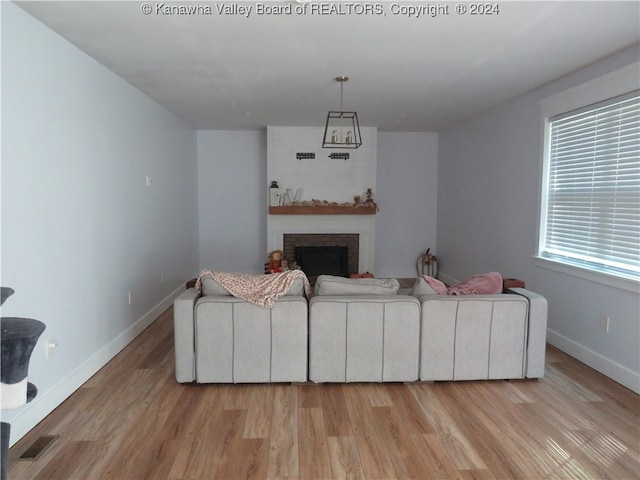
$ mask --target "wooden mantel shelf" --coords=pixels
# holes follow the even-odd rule
[[[346,205],[293,205],[289,206],[269,206],[269,214],[276,215],[348,215],[369,215],[376,214],[377,210],[377,206],[366,206],[362,205],[357,207]]]

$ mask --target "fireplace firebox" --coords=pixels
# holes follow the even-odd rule
[[[348,275],[348,246],[295,246],[295,260],[305,274],[308,278],[311,284],[315,284],[317,277],[324,274],[329,275],[344,276]]]
[[[359,266],[359,233],[323,233],[319,234],[299,233],[284,233],[283,238],[284,256],[291,266],[294,262],[301,266],[296,254],[297,247],[342,247],[341,252],[346,248],[346,272],[341,262],[339,273],[335,268],[324,271],[326,265],[317,273],[311,273],[312,279],[307,271],[307,268],[303,268],[311,283],[315,283],[315,277],[320,274],[331,274],[343,276],[347,276],[352,273],[357,273]]]

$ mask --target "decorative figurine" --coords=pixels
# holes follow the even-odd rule
[[[269,256],[268,269],[267,267],[269,273],[277,273],[282,272],[282,262],[284,258],[284,252],[281,250],[275,250],[270,253]]]
[[[364,195],[365,199],[363,203],[367,205],[371,204],[375,204],[375,201],[373,197],[373,192],[371,188],[367,188],[367,189]]]

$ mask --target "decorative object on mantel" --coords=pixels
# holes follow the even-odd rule
[[[344,84],[349,78],[345,76],[339,76],[334,79],[340,83],[340,111],[329,111],[327,117],[323,138],[323,148],[345,148],[358,149],[362,144],[362,142],[357,113],[353,111],[344,111],[343,104],[343,88]]]
[[[297,160],[310,159],[314,159],[316,158],[316,154],[313,152],[297,152],[296,154],[296,158]]]
[[[346,161],[347,160],[350,158],[350,154],[345,152],[340,152],[342,153],[330,153],[332,154],[328,155],[328,158],[335,159],[342,159]]]
[[[271,182],[270,191],[270,206],[276,206],[280,205],[281,202],[280,191],[277,181],[273,181]]]
[[[295,193],[293,188],[287,188],[281,199],[281,205],[286,206],[296,205],[300,204],[303,190],[300,188],[296,188]]]
[[[373,192],[371,188],[368,188],[364,194],[363,196],[364,198],[363,204],[368,206],[377,205],[374,199]]]

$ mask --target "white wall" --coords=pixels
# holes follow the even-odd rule
[[[2,1],[2,284],[17,290],[3,307],[2,315],[31,317],[43,321],[47,327],[30,360],[29,379],[40,389],[35,401],[19,409],[2,411],[3,421],[12,422],[12,441],[17,440],[109,360],[165,308],[170,305],[175,293],[184,289],[184,282],[197,270],[197,251],[196,134],[182,121],[14,5]],[[51,338],[59,343],[54,357],[46,359],[44,343]],[[151,176],[152,188],[146,187],[146,175]],[[133,292],[133,303],[128,305],[128,291]]]
[[[237,271],[251,273],[262,272],[267,258],[266,235],[267,189],[266,131],[198,131],[198,177],[200,248],[199,262],[201,269],[211,269],[219,271]]]
[[[459,280],[471,274],[494,270],[526,281],[527,287],[544,295],[549,301],[548,341],[588,364],[636,391],[640,391],[640,296],[633,292],[540,267],[533,260],[537,244],[537,226],[540,185],[542,125],[539,100],[637,61],[639,54],[636,46],[455,126],[440,134],[438,218],[438,252],[440,268],[451,277]],[[611,316],[611,327],[608,333],[600,329],[599,322],[602,315]]]
[[[377,164],[378,178],[376,192],[376,198],[380,206],[380,211],[376,217],[376,250],[375,255],[376,275],[380,277],[415,277],[417,259],[421,252],[429,248],[437,255],[436,230],[438,194],[438,133],[429,133],[378,132],[378,159]]]
[[[362,145],[357,149],[335,149],[321,148],[322,136],[325,128],[319,127],[271,127],[267,128],[267,150],[268,164],[267,171],[269,183],[273,180],[277,181],[281,189],[291,188],[295,190],[302,187],[302,200],[316,199],[337,202],[353,202],[354,195],[362,195],[368,187],[375,190],[376,176],[376,127],[361,127]],[[349,152],[349,160],[327,158],[330,153]],[[316,154],[316,158],[297,160],[296,152],[311,152]],[[268,197],[265,192],[265,203]]]

